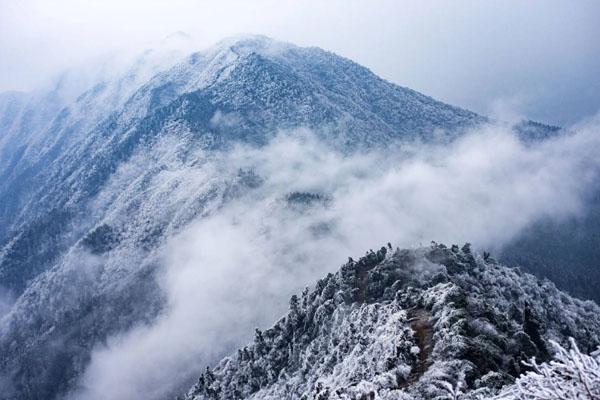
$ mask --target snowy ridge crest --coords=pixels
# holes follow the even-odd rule
[[[319,280],[314,288],[290,299],[290,311],[271,328],[263,332],[257,329],[254,342],[221,361],[216,367],[207,369],[187,395],[188,400],[215,399],[410,399],[456,398],[467,399],[490,398],[513,383],[517,377],[531,369],[527,361],[533,357],[541,361],[549,360],[557,347],[551,343],[567,345],[570,336],[586,353],[596,349],[600,342],[600,308],[593,303],[576,300],[561,292],[551,283],[499,264],[485,253],[483,257],[473,254],[469,245],[448,247],[435,243],[430,247],[413,250],[392,250],[391,245],[369,253],[358,261],[350,260],[336,273]]]

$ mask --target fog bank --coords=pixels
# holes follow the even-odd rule
[[[498,248],[535,220],[547,216],[558,219],[582,213],[586,207],[583,200],[599,171],[600,138],[597,119],[575,127],[572,133],[540,143],[525,144],[519,141],[509,127],[489,126],[470,133],[450,144],[412,145],[390,144],[388,149],[345,155],[321,143],[306,131],[283,132],[264,148],[241,146],[213,158],[214,170],[238,168],[256,175],[262,183],[210,216],[196,221],[172,238],[162,250],[163,269],[158,279],[169,300],[163,313],[151,326],[142,326],[111,339],[108,344],[95,350],[90,365],[81,381],[81,389],[72,397],[83,399],[158,399],[197,376],[200,370],[251,339],[255,326],[266,328],[286,310],[288,297],[326,274],[335,271],[349,256],[358,257],[371,248],[375,249],[389,242],[400,247],[426,245],[432,240],[448,244],[470,242],[481,250]]]

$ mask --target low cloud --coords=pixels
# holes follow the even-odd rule
[[[592,183],[598,178],[600,146],[597,120],[575,128],[572,133],[540,143],[523,144],[507,127],[488,126],[446,145],[390,145],[388,149],[344,155],[318,141],[308,132],[282,133],[264,148],[241,146],[216,158],[215,164],[257,173],[262,183],[208,217],[196,221],[170,240],[163,250],[163,270],[158,279],[168,299],[164,312],[152,325],[145,325],[111,339],[106,346],[97,348],[75,396],[82,399],[159,399],[185,388],[201,369],[250,340],[254,326],[267,327],[286,310],[289,296],[328,272],[335,271],[347,256],[357,257],[370,248],[374,249],[388,242],[404,247],[425,244],[432,240],[448,243],[472,242],[479,248],[495,248],[508,241],[532,221],[548,216],[558,219],[582,213],[585,207],[583,200]],[[303,208],[290,204],[290,192],[297,201],[305,201]]]
[[[218,110],[209,121],[211,127],[219,129],[226,129],[235,127],[242,123],[242,118],[238,114],[234,112],[228,113],[220,112],[222,111]]]

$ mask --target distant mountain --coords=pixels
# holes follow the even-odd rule
[[[439,243],[415,250],[392,250],[391,246],[368,252],[362,259],[344,264],[339,271],[318,281],[315,287],[291,298],[289,311],[268,330],[255,332],[255,340],[206,371],[185,397],[190,400],[225,399],[474,399],[491,398],[529,369],[523,362],[535,357],[538,362],[548,361],[555,349],[551,340],[567,346],[571,336],[585,354],[596,350],[600,342],[600,308],[594,302],[577,300],[560,291],[551,283],[499,264],[486,254],[483,258],[472,253],[469,245],[447,247]],[[589,382],[594,392],[600,390],[600,377]],[[553,392],[549,384],[546,394]]]
[[[184,56],[178,51],[147,51],[116,66],[101,67],[83,75],[75,70],[65,74],[49,88],[32,93],[2,93],[0,97],[0,293],[13,300],[0,325],[0,398],[51,399],[69,391],[89,362],[91,349],[109,337],[142,322],[151,322],[164,306],[164,296],[154,276],[160,267],[159,251],[167,240],[195,220],[214,214],[226,203],[261,185],[261,177],[249,170],[214,171],[209,155],[227,151],[239,143],[260,147],[282,130],[309,128],[326,143],[348,154],[398,141],[447,141],[489,121],[485,117],[435,100],[414,91],[389,83],[352,61],[317,48],[303,48],[258,36],[227,39],[209,50]],[[558,129],[525,121],[518,129],[526,137],[541,138],[554,134]]]
[[[51,92],[25,100],[21,95],[9,94],[3,97],[6,109],[0,173],[0,241],[4,242],[5,255],[0,262],[0,279],[5,287],[19,294],[25,288],[26,282],[48,268],[64,250],[73,245],[83,232],[67,238],[58,251],[50,250],[30,254],[30,248],[39,247],[41,241],[61,235],[67,226],[78,225],[82,231],[91,229],[99,220],[83,227],[78,216],[119,167],[137,152],[157,153],[159,144],[171,138],[185,148],[188,154],[195,149],[217,149],[237,141],[262,145],[279,130],[301,127],[312,128],[326,139],[350,150],[372,145],[382,145],[396,138],[418,138],[429,140],[437,130],[453,134],[486,121],[483,117],[436,101],[411,90],[399,87],[380,79],[368,70],[348,60],[316,48],[302,48],[273,41],[261,36],[226,41],[207,51],[194,54],[180,63],[145,82],[140,69],[148,68],[145,54],[123,73],[110,80],[99,82],[76,99],[74,103],[61,104],[61,81]],[[21,260],[28,260],[24,270]]]
[[[122,72],[103,76],[73,102],[68,102],[63,93],[69,85],[69,75],[63,77],[52,90],[34,95],[7,93],[0,96],[0,119],[3,135],[0,142],[0,243],[4,243],[3,256],[0,260],[0,280],[6,288],[18,294],[22,292],[27,282],[51,266],[64,251],[101,220],[82,222],[78,216],[105,185],[120,165],[129,160],[135,152],[156,153],[158,145],[171,138],[186,148],[188,154],[195,148],[216,149],[238,141],[262,145],[279,130],[301,127],[311,128],[325,139],[351,151],[367,146],[381,146],[396,138],[431,141],[440,131],[451,136],[487,121],[483,116],[441,103],[421,94],[382,80],[366,69],[348,60],[317,48],[302,48],[261,37],[229,39],[207,51],[194,54],[175,66],[159,73],[146,82],[146,77],[161,67],[149,51],[144,53]],[[551,134],[556,128],[527,122],[521,125],[521,131],[533,137]],[[49,238],[58,242],[56,248],[31,251]],[[65,238],[64,231],[75,224],[83,231]]]

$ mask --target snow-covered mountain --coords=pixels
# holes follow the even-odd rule
[[[490,399],[507,389],[518,399],[518,391],[510,387],[518,376],[532,369],[523,363],[535,357],[537,362],[549,361],[556,350],[554,342],[568,347],[572,337],[584,354],[597,350],[600,344],[600,307],[590,301],[579,301],[556,289],[550,281],[543,281],[500,264],[485,254],[484,257],[472,253],[469,245],[448,247],[434,243],[429,247],[409,250],[392,249],[390,244],[376,252],[370,251],[358,261],[350,260],[337,272],[319,280],[313,289],[291,297],[288,312],[267,331],[256,330],[254,342],[222,360],[214,368],[208,368],[188,394],[186,399]],[[552,398],[553,394],[565,389],[569,399],[590,398],[600,392],[600,359],[587,366],[590,375],[584,378],[576,375],[565,379],[575,381],[573,387],[558,390],[551,385],[550,374],[547,387],[536,388],[530,383],[530,395],[524,399]],[[554,380],[554,385],[566,384]],[[586,365],[577,371],[584,372]]]
[[[59,235],[58,227],[82,223],[76,219],[90,199],[96,195],[119,166],[137,152],[158,153],[159,145],[172,138],[189,152],[194,148],[215,149],[235,141],[263,144],[279,130],[300,127],[313,128],[328,140],[351,148],[385,143],[390,139],[408,136],[431,137],[438,129],[452,134],[486,120],[476,114],[443,104],[413,91],[388,83],[357,64],[319,49],[296,47],[259,37],[226,41],[205,52],[193,54],[184,61],[146,81],[139,69],[147,65],[143,57],[122,75],[96,84],[70,104],[64,105],[54,99],[60,96],[60,86],[40,97],[26,99],[16,93],[2,96],[4,108],[0,186],[0,216],[3,220],[0,237],[6,244],[0,275],[8,288],[20,292],[28,280],[47,268],[56,255],[53,249],[41,254],[28,254],[28,273],[12,262],[11,254],[24,252],[48,236]],[[68,239],[65,248],[77,241],[77,235]]]
[[[155,320],[166,307],[165,291],[156,275],[162,270],[164,244],[194,222],[216,214],[225,206],[261,186],[266,177],[251,169],[221,160],[239,145],[262,147],[283,131],[295,134],[309,129],[319,141],[345,155],[391,146],[394,142],[448,143],[465,132],[488,123],[488,119],[383,80],[365,68],[349,60],[317,48],[303,48],[258,36],[227,39],[211,49],[183,56],[180,52],[146,52],[117,66],[102,68],[82,78],[79,72],[68,73],[48,89],[28,94],[0,93],[0,297],[3,313],[0,325],[0,398],[49,399],[64,395],[74,388],[90,360],[91,351],[114,335]],[[281,188],[285,201],[301,210],[305,203],[328,205],[328,193],[292,193],[293,188]],[[558,129],[525,121],[515,128],[523,137],[546,138]],[[312,228],[317,235],[327,231],[327,224]]]

